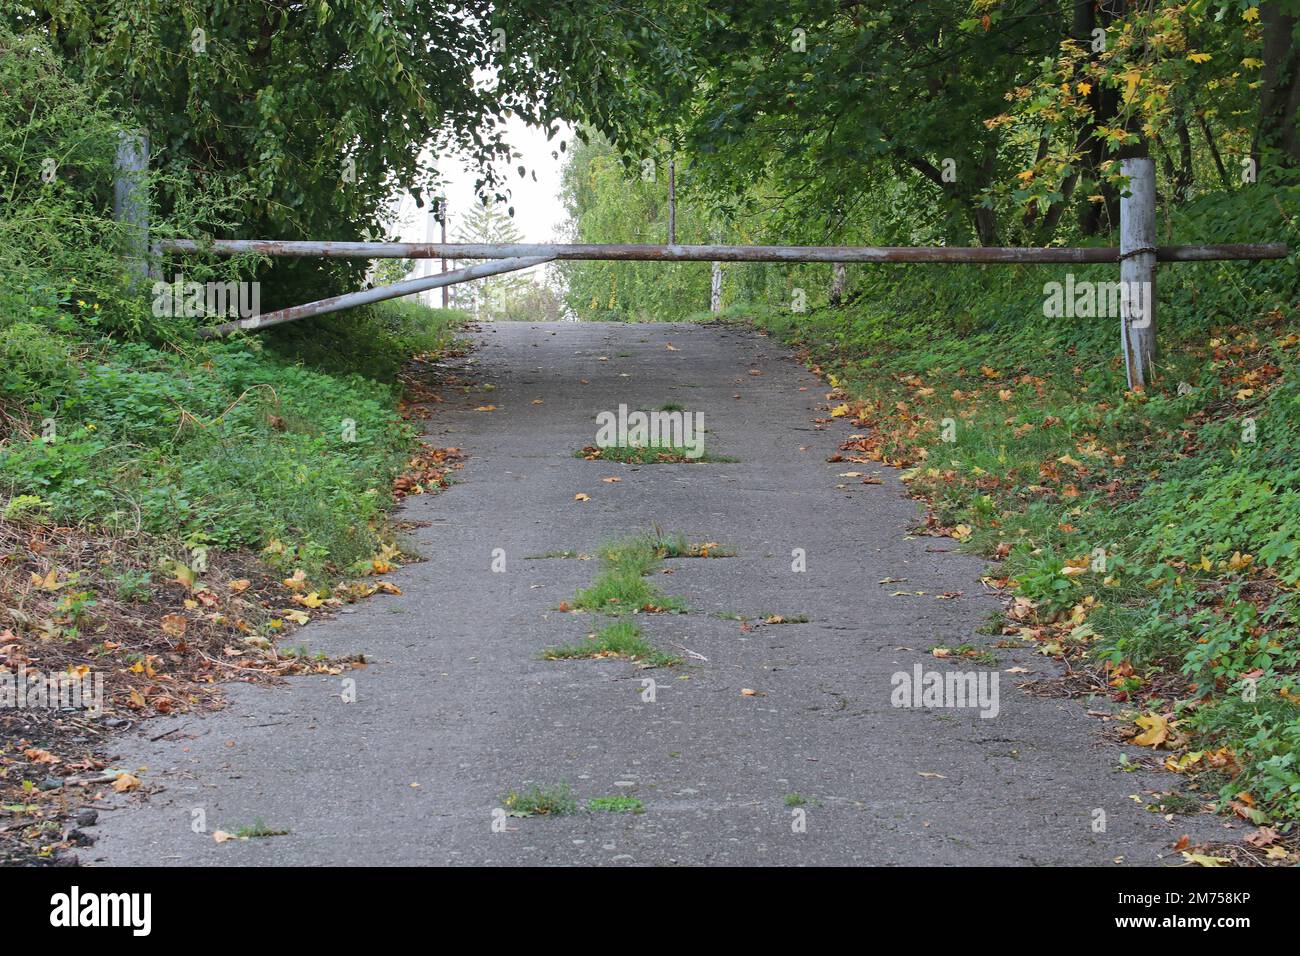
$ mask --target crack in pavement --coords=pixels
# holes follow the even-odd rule
[[[231,706],[217,714],[168,718],[148,730],[184,729],[193,739],[129,737],[118,753],[157,793],[117,797],[86,863],[192,865],[361,864],[1066,864],[1157,863],[1193,821],[1167,822],[1130,798],[1161,781],[1148,772],[1117,773],[1118,754],[1080,702],[1032,697],[1003,679],[998,717],[984,720],[971,708],[930,711],[891,706],[891,674],[976,666],[975,662],[933,658],[926,648],[967,643],[1046,676],[1056,665],[1026,651],[1002,649],[976,632],[998,600],[977,587],[982,561],[955,553],[933,556],[892,468],[869,497],[836,490],[841,464],[827,464],[849,427],[808,428],[824,386],[773,342],[750,331],[712,325],[517,324],[488,325],[476,333],[481,346],[461,363],[481,384],[467,395],[449,391],[426,426],[434,444],[459,446],[470,456],[457,484],[437,495],[409,498],[400,511],[424,560],[391,576],[403,594],[373,599],[297,633],[294,641],[333,654],[364,653],[373,664],[355,672],[356,701],[342,701],[339,677],[299,676],[283,687],[227,685]],[[655,527],[736,550],[727,561],[699,560],[655,581],[693,609],[688,615],[638,615],[646,639],[663,650],[686,645],[696,652],[676,668],[645,670],[623,659],[542,661],[544,648],[582,639],[597,618],[554,611],[556,602],[589,583],[594,566],[578,560],[524,560],[564,549],[590,553],[602,539]],[[740,461],[639,466],[574,458],[572,452],[595,440],[597,412],[657,408],[670,401],[705,416],[708,450]],[[580,801],[622,793],[642,799],[645,811],[512,819],[497,833],[492,812],[512,788],[568,782]],[[708,615],[740,609],[810,617],[808,623],[749,631]],[[915,589],[968,592],[961,600],[895,599],[877,581],[905,575]],[[288,835],[215,845],[210,833],[257,820]],[[1014,756],[988,754],[982,743],[1014,742]],[[1107,812],[1105,833],[1091,827],[1095,808]],[[791,571],[794,550],[806,553],[806,572]],[[642,700],[644,678],[656,681],[655,702]],[[504,551],[505,573],[490,570],[497,547]],[[806,796],[806,806],[786,806],[790,794]]]

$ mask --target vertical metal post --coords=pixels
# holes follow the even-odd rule
[[[842,302],[847,279],[846,265],[842,263],[834,263],[832,281],[829,291],[828,297],[830,305],[839,306]]]
[[[668,245],[676,244],[676,214],[675,191],[675,160],[670,160],[669,167],[668,216]]]
[[[1121,340],[1124,351],[1129,389],[1142,388],[1151,380],[1156,351],[1156,197],[1155,166],[1152,158],[1124,158],[1121,168],[1129,183],[1127,191],[1120,199],[1120,266]]]
[[[119,135],[115,164],[113,218],[124,226],[123,256],[131,277],[131,288],[140,290],[150,277],[148,200],[147,187],[149,145],[148,134],[137,130],[122,130]]]
[[[447,244],[447,224],[446,226],[447,214],[446,199],[444,195],[440,208],[441,214],[441,241],[443,245]],[[450,291],[449,286],[444,285],[441,292],[442,300],[442,308],[445,310],[451,306],[449,301]],[[445,256],[441,258],[441,272],[445,274],[448,270],[448,264]]]

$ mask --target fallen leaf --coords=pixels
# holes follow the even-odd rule
[[[168,635],[174,637],[180,637],[184,635],[187,627],[187,620],[183,615],[173,613],[162,616],[160,623],[163,631]]]
[[[252,585],[250,579],[237,579],[231,581],[228,586],[230,591],[237,594],[242,592]]]
[[[1256,832],[1244,838],[1244,842],[1257,847],[1262,848],[1274,843],[1280,838],[1280,834],[1275,829],[1268,827],[1260,827]]]
[[[590,496],[585,493],[577,493],[574,497],[574,501],[586,501],[590,500]]]
[[[117,775],[112,785],[114,791],[121,793],[133,791],[139,788],[141,782],[139,778],[129,773],[124,772]]]
[[[1222,857],[1215,857],[1186,851],[1182,851],[1182,857],[1188,862],[1205,867],[1219,867],[1227,865],[1231,862],[1230,858]]]
[[[1136,717],[1135,723],[1143,729],[1143,733],[1136,735],[1131,741],[1134,745],[1157,747],[1166,742],[1169,735],[1168,719],[1162,715],[1153,713]]]

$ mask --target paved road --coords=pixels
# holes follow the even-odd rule
[[[1013,665],[1041,675],[1053,665],[1026,652],[998,649],[1000,712],[987,720],[971,709],[906,709],[890,706],[894,672],[967,667],[934,659],[929,647],[993,643],[975,632],[997,604],[978,585],[981,561],[949,552],[949,540],[907,535],[918,514],[891,470],[877,486],[838,476],[853,467],[826,463],[851,426],[815,426],[826,388],[771,341],[741,329],[678,325],[514,325],[486,326],[469,364],[493,392],[449,393],[429,424],[431,438],[471,455],[459,484],[441,495],[411,499],[404,516],[429,523],[416,536],[426,560],[392,576],[404,594],[373,599],[295,636],[331,653],[363,652],[375,663],[356,673],[357,701],[343,703],[339,678],[298,678],[285,688],[232,687],[232,706],[215,715],[149,723],[147,734],[179,729],[161,742],[134,741],[117,766],[146,766],[145,783],[165,790],[105,814],[86,862],[117,864],[1097,864],[1158,862],[1181,831],[1130,798],[1171,778],[1116,772],[1118,755],[1079,702],[1033,698],[1014,687]],[[736,548],[735,559],[673,560],[655,582],[694,609],[688,616],[641,616],[646,635],[665,650],[701,655],[673,670],[643,670],[619,660],[547,662],[538,653],[588,633],[591,618],[554,610],[596,574],[595,561],[524,558],[553,552],[590,550],[609,535],[655,527]],[[595,441],[595,414],[622,404],[638,409],[676,403],[703,413],[711,452],[740,459],[736,463],[634,466],[578,460],[571,451]],[[645,813],[516,819],[494,833],[493,811],[511,787],[564,782],[582,799],[625,793],[643,800]],[[289,835],[219,845],[190,827],[198,808],[211,831],[262,822]],[[743,629],[724,612],[808,615],[809,623]],[[806,550],[806,573],[792,572],[792,550]],[[657,681],[654,703],[641,700],[646,675]],[[505,551],[505,573],[490,570],[497,547]],[[1097,809],[1106,812],[1105,832],[1093,832]]]

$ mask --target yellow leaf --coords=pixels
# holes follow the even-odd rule
[[[1187,59],[1194,63],[1201,64],[1209,61],[1213,58],[1211,54],[1200,52],[1195,52],[1188,54]]]
[[[197,575],[195,571],[187,565],[181,562],[177,562],[173,567],[173,580],[183,585],[192,590],[197,580]]]
[[[970,526],[963,524],[958,524],[953,530],[951,536],[958,541],[964,540],[970,536],[973,530]]]
[[[590,500],[590,496],[585,493],[576,493],[573,500],[581,502]]]
[[[251,584],[250,579],[238,579],[230,581],[228,586],[230,591],[237,594],[242,592],[248,588]]]
[[[283,616],[295,623],[301,625],[306,624],[310,620],[309,616],[304,612],[290,609],[283,612]]]
[[[1242,19],[1251,22],[1257,21],[1259,18],[1259,6],[1251,6],[1242,11]]]
[[[376,583],[376,589],[385,593],[393,595],[401,595],[402,591],[397,586],[385,581],[380,581]]]
[[[305,571],[301,569],[297,569],[290,578],[286,578],[282,582],[285,587],[291,590],[299,590],[306,586],[306,576]]]
[[[848,404],[841,404],[831,409],[830,413],[832,417],[843,417],[852,413]]]
[[[1222,857],[1216,857],[1183,851],[1182,856],[1186,861],[1204,867],[1219,867],[1227,865],[1231,862],[1230,858]]]
[[[317,593],[313,592],[305,595],[294,595],[292,600],[296,603],[312,609],[321,607],[324,603]]]
[[[43,577],[36,573],[31,573],[31,579],[33,584],[43,590],[50,591],[55,591],[62,587],[66,582],[60,583],[57,579],[57,569],[52,569]]]
[[[1234,551],[1232,557],[1228,560],[1227,565],[1230,570],[1241,570],[1251,565],[1254,560],[1253,556],[1248,553],[1244,554],[1238,551]]]
[[[129,773],[124,772],[118,774],[112,785],[113,789],[119,793],[137,790],[141,783],[140,779]]]
[[[1200,762],[1204,756],[1204,752],[1189,752],[1179,756],[1169,755],[1164,763],[1165,769],[1171,772],[1184,772],[1189,768]]]
[[[1089,95],[1093,88],[1091,84],[1086,82],[1081,82],[1075,85],[1078,93],[1083,96]]]
[[[1146,746],[1157,747],[1166,742],[1169,734],[1168,719],[1160,714],[1152,713],[1136,717],[1135,722],[1144,732],[1134,737],[1132,743],[1139,746]]]

